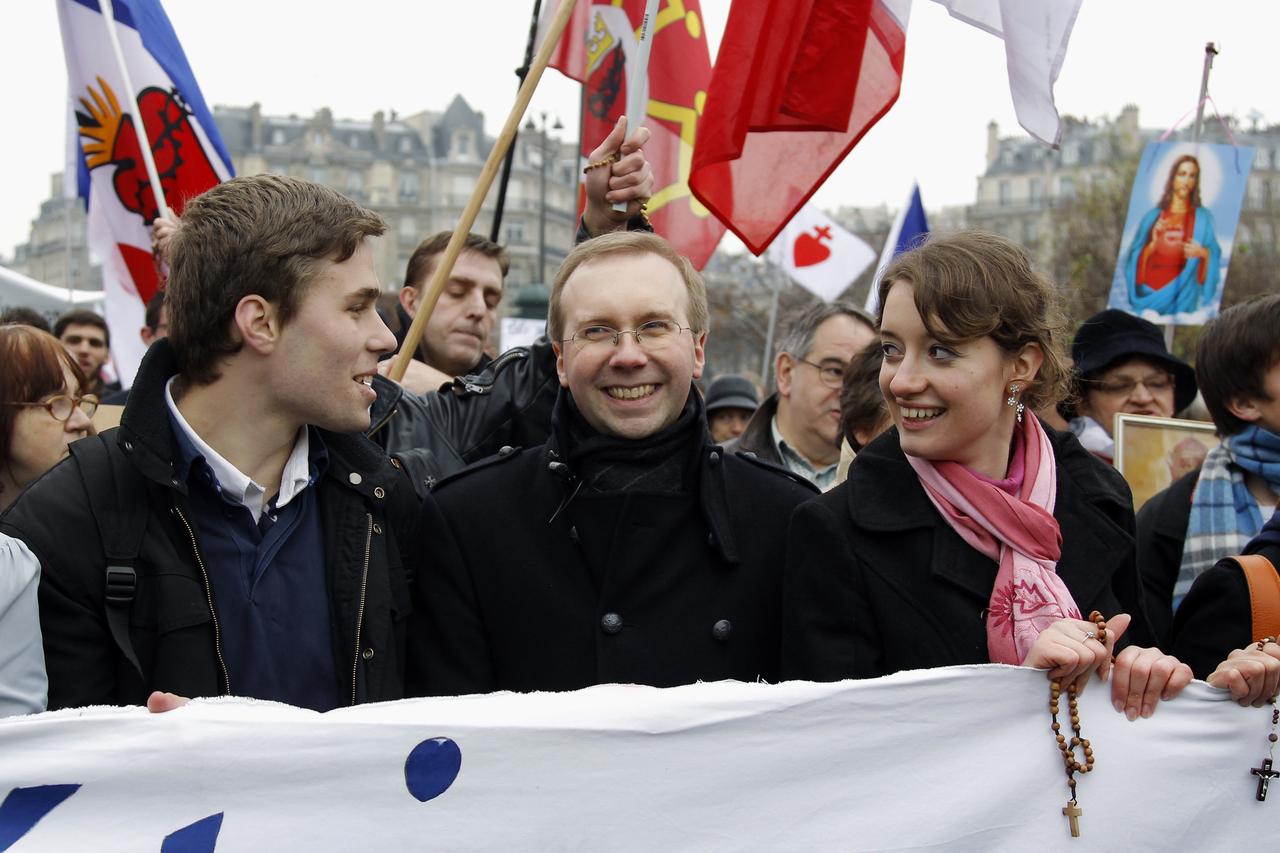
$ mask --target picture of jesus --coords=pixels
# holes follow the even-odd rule
[[[1213,302],[1220,277],[1219,265],[1221,250],[1215,237],[1212,213],[1200,203],[1200,163],[1193,155],[1183,155],[1174,162],[1160,203],[1144,217],[1131,247],[1126,267],[1130,301],[1137,311],[1149,309],[1161,314],[1191,312]]]
[[[1253,148],[1205,143],[1167,141],[1149,143],[1142,154],[1132,185],[1129,204],[1107,307],[1132,313],[1157,324],[1200,325],[1217,316],[1224,291],[1241,210],[1254,153]]]

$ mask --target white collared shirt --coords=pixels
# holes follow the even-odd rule
[[[169,379],[165,387],[165,401],[175,421],[209,466],[216,480],[221,493],[245,506],[252,513],[255,523],[260,520],[267,488],[255,482],[228,461],[201,438],[180,413],[172,394],[172,386],[178,376]],[[284,467],[275,506],[277,510],[285,506],[310,483],[309,436],[307,426],[300,427],[291,453]]]

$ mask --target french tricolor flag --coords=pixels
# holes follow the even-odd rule
[[[929,228],[918,184],[913,182],[911,193],[906,202],[896,216],[884,245],[877,269],[877,274],[870,287],[866,298],[865,309],[873,315],[877,315],[879,308],[879,278],[896,256],[919,245],[929,235]]]

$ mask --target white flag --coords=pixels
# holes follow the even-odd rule
[[[1047,144],[1057,146],[1060,136],[1060,122],[1053,95],[1053,87],[1062,66],[1071,32],[1082,0],[935,0],[947,8],[952,16],[993,34],[1004,41],[1012,95],[1019,122],[1028,133]]]
[[[875,261],[877,256],[874,250],[857,236],[846,230],[813,204],[806,204],[790,221],[769,247],[768,258],[782,268],[796,283],[828,302],[833,301]]]

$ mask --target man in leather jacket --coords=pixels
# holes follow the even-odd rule
[[[550,432],[551,413],[559,386],[551,343],[544,335],[530,346],[513,348],[492,359],[481,354],[473,370],[452,380],[438,390],[417,394],[379,375],[373,386],[379,397],[371,413],[370,436],[406,467],[422,495],[436,482],[505,446],[533,446],[545,441]],[[586,171],[587,204],[575,239],[578,243],[614,230],[652,230],[641,208],[653,190],[653,177],[642,148],[650,133],[641,126],[623,142],[626,124],[622,119],[589,158],[591,163],[601,162],[616,150],[622,157],[608,167]],[[627,202],[625,212],[611,209],[614,202]],[[496,268],[502,261],[478,254]]]

